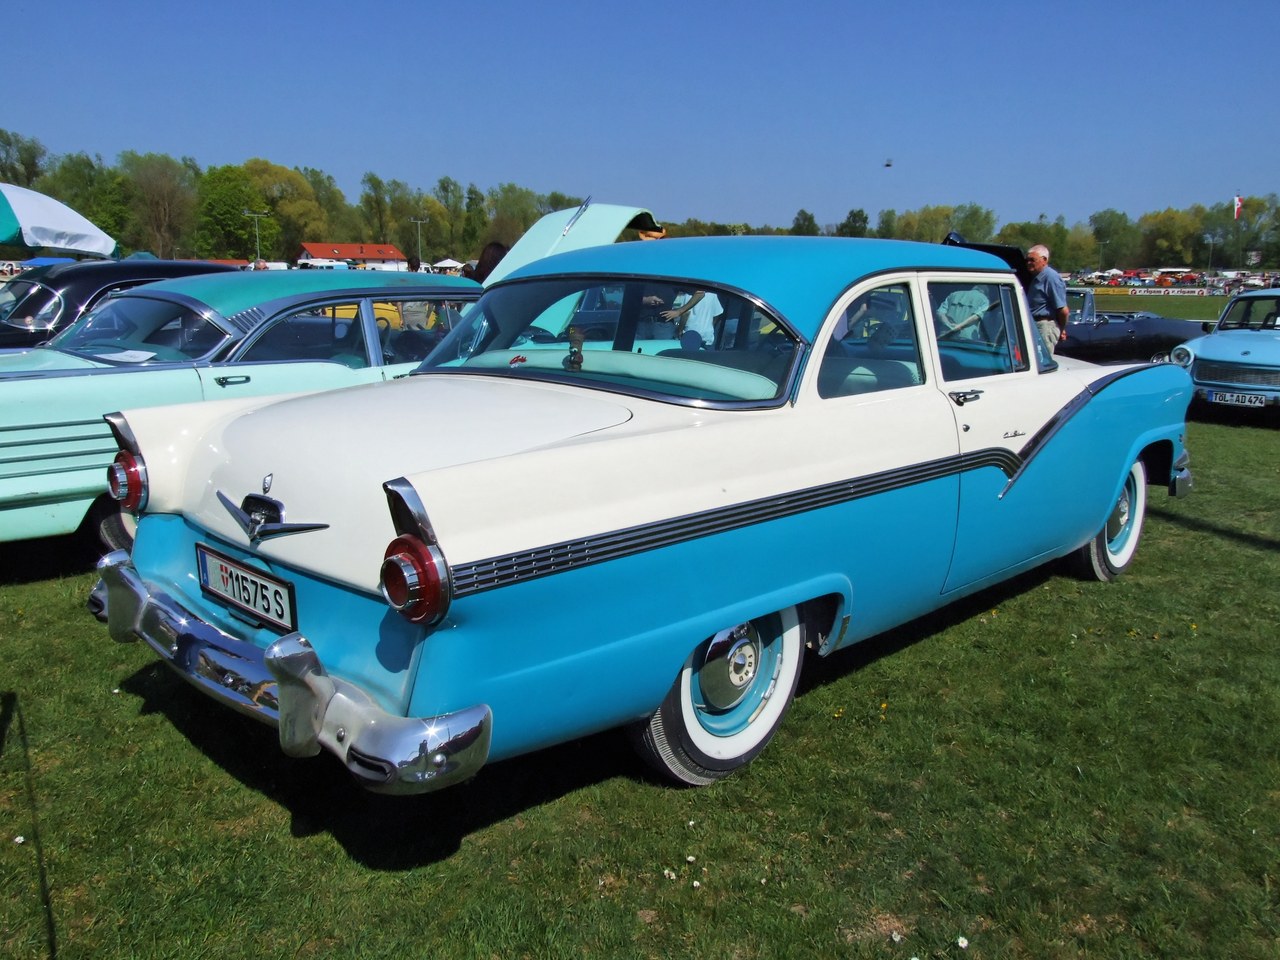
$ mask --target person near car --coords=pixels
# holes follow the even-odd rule
[[[422,301],[409,301],[400,304],[399,308],[403,328],[407,330],[426,330],[430,325],[430,314],[428,302]],[[418,273],[421,269],[421,260],[415,255],[410,255],[407,259],[407,268],[409,273]]]
[[[472,277],[477,282],[483,283],[507,253],[509,248],[500,242],[493,241],[487,244],[483,249],[476,263]]]
[[[973,339],[978,337],[978,326],[990,306],[990,302],[982,291],[976,288],[966,287],[949,292],[935,310],[936,325],[940,337],[961,337],[965,339]]]
[[[724,310],[716,294],[705,291],[695,291],[691,293],[682,293],[678,295],[672,308],[661,312],[661,317],[676,322],[676,332],[678,336],[687,331],[698,334],[700,338],[699,346],[711,346],[715,341],[714,319]]]
[[[1033,279],[1027,290],[1029,305],[1038,330],[1049,352],[1053,353],[1059,341],[1066,338],[1066,326],[1069,316],[1065,284],[1059,273],[1049,265],[1050,251],[1046,246],[1038,244],[1031,247],[1026,256],[1026,264]]]

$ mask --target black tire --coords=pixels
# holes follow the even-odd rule
[[[108,551],[121,550],[128,552],[132,550],[136,520],[132,515],[123,514],[118,503],[108,497],[102,497],[94,504],[89,516],[90,530]]]
[[[804,633],[798,610],[793,607],[723,631],[699,646],[685,663],[663,703],[647,722],[633,729],[634,746],[649,765],[664,776],[683,784],[702,786],[723,778],[755,758],[772,738],[790,706],[798,682],[804,647]]]
[[[1077,573],[1084,578],[1105,582],[1113,580],[1130,566],[1138,547],[1144,525],[1147,499],[1147,476],[1144,464],[1139,460],[1132,465],[1127,475],[1119,497],[1102,530],[1090,541],[1078,550],[1074,556]]]

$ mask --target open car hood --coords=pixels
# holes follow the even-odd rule
[[[533,224],[508,252],[485,281],[485,287],[499,280],[526,264],[553,254],[613,243],[625,229],[661,230],[650,211],[639,207],[594,203],[589,198],[581,206],[549,213]]]

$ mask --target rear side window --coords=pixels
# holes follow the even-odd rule
[[[1029,369],[1029,354],[1022,328],[1015,289],[1010,283],[934,282],[927,283],[928,300],[944,379],[950,381],[1006,374]]]
[[[360,301],[311,307],[280,316],[267,325],[237,358],[237,362],[310,361],[333,361],[356,369],[370,366],[360,309]]]

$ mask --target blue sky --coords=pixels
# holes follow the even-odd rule
[[[1001,223],[1062,215],[1071,225],[1109,206],[1131,214],[1280,191],[1280,4],[1105,2],[1046,4],[991,2],[669,2],[430,2],[234,0],[212,3],[64,0],[55,16],[44,2],[10,0],[2,31],[9,45],[7,92],[0,127],[40,141],[54,154],[82,151],[112,163],[124,149],[191,157],[204,167],[261,157],[281,165],[321,168],[355,203],[366,171],[428,191],[442,175],[489,189],[501,183],[650,207],[660,220],[698,219],[788,226],[801,207],[825,224],[839,222],[851,208],[906,210],[934,204],[975,203],[994,210]]]

